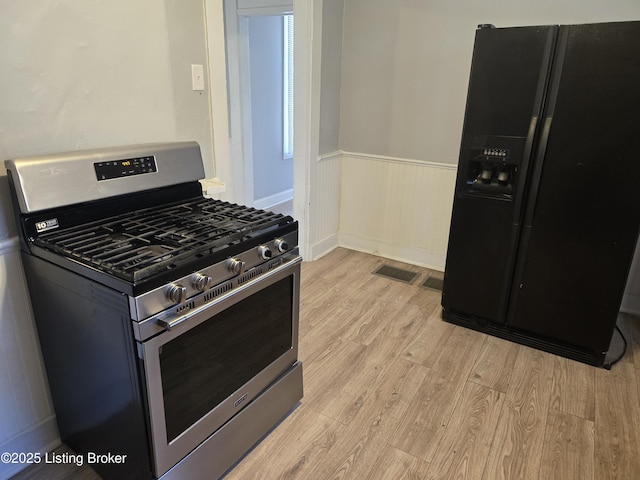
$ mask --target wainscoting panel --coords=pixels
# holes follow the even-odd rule
[[[18,242],[16,238],[8,240],[0,240],[0,452],[18,453],[43,452],[51,450],[60,443],[52,404],[26,285],[18,248]],[[0,479],[6,479],[26,466],[19,463],[0,463]]]
[[[444,269],[457,166],[402,159],[343,152],[341,173],[339,243],[343,246],[440,270]]]
[[[338,231],[340,210],[341,152],[334,152],[319,159],[317,165],[317,183],[315,199],[316,203],[314,210],[317,214],[311,226],[311,248],[312,258],[316,259],[330,251],[338,245]]]

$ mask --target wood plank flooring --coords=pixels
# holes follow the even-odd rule
[[[625,357],[609,372],[443,322],[440,317],[440,292],[420,286],[429,275],[441,278],[441,273],[340,248],[320,260],[303,264],[300,337],[300,356],[304,364],[305,396],[299,405],[225,476],[225,480],[268,479],[334,480],[459,479],[591,480],[640,478],[640,318],[620,315],[629,345]],[[93,480],[98,477],[84,468],[60,473],[29,470],[18,475],[15,480],[32,478]],[[410,285],[371,274],[383,263],[420,273],[419,279]]]

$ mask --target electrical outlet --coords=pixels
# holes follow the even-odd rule
[[[203,65],[193,64],[191,65],[192,81],[192,90],[197,91],[204,91],[204,74]]]

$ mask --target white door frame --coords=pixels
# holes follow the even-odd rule
[[[249,23],[249,15],[238,15],[237,0],[224,0],[227,56],[227,80],[228,80],[230,140],[231,156],[234,160],[233,180],[236,185],[236,202],[251,206],[254,202],[252,121],[250,72]]]

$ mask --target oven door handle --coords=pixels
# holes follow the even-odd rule
[[[164,319],[157,319],[157,324],[163,327],[167,330],[171,330],[195,317],[215,305],[224,301],[230,297],[250,288],[256,284],[276,275],[285,270],[294,266],[303,260],[301,256],[297,257],[273,269],[268,272],[253,279],[241,286],[230,291],[210,302],[206,303],[195,309],[190,311],[182,316],[176,317],[170,320]]]

